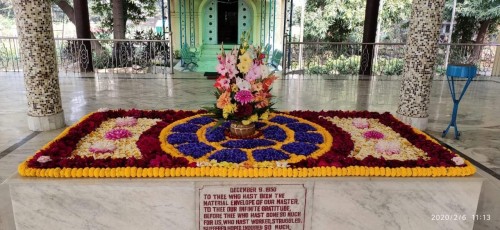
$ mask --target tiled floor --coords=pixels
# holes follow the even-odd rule
[[[156,75],[117,75],[107,74],[91,75],[63,74],[60,79],[64,113],[68,125],[75,122],[84,115],[100,108],[181,109],[198,109],[204,106],[209,106],[214,102],[213,91],[213,80],[206,80],[201,73],[177,73],[172,76]],[[480,79],[472,83],[460,106],[458,122],[462,135],[460,140],[454,140],[451,131],[445,139],[439,137],[451,118],[452,104],[447,82],[437,78],[433,83],[429,114],[429,127],[427,131],[431,134],[492,170],[495,174],[500,174],[500,110],[500,82],[496,79]],[[394,113],[398,105],[400,81],[397,77],[375,77],[370,80],[346,76],[325,77],[315,76],[288,76],[277,81],[273,87],[277,110],[366,110],[382,112],[388,111]],[[19,142],[32,133],[27,127],[26,102],[23,77],[21,73],[0,73],[0,184],[16,170],[17,164],[57,135],[61,130],[39,133],[30,140],[16,148],[11,146]],[[495,198],[500,191],[500,182],[492,176],[485,174],[488,179],[487,185],[492,192],[485,195],[489,199],[481,204],[488,210],[495,210],[499,213],[499,198]]]

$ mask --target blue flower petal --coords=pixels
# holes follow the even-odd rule
[[[302,123],[295,123],[291,124],[287,124],[287,128],[288,127],[294,131],[297,132],[303,132],[312,131],[316,131],[316,128],[308,124]]]
[[[294,142],[282,146],[282,149],[290,153],[298,154],[299,155],[303,155],[307,156],[316,151],[318,148],[316,145],[308,143],[300,142]]]
[[[221,145],[224,147],[229,148],[240,148],[249,149],[253,148],[266,146],[270,146],[275,144],[275,142],[269,140],[259,139],[244,139],[240,140],[231,140]]]
[[[223,122],[220,126],[224,128],[230,128],[231,122]]]
[[[181,144],[185,143],[198,142],[198,137],[193,133],[172,133],[174,134],[170,134],[167,138],[167,142],[171,144]]]
[[[323,136],[322,135],[318,133],[302,132],[295,132],[295,140],[299,142],[307,142],[315,144],[319,144],[324,142]]]
[[[223,149],[216,152],[208,158],[210,159],[208,160],[215,160],[218,162],[223,162],[223,161],[235,163],[239,163],[243,162],[247,160],[247,156],[245,152],[239,149]]]
[[[281,124],[285,124],[298,122],[298,120],[291,118],[290,118],[283,116],[276,116],[273,118],[269,120],[272,122]]]
[[[215,121],[215,119],[208,117],[202,116],[204,117],[200,117],[189,120],[188,123],[196,124],[201,125],[205,125]]]
[[[282,151],[270,148],[266,149],[262,149],[254,150],[252,153],[252,154],[254,158],[257,162],[269,161],[282,160],[289,159],[290,156],[283,152]]]
[[[214,150],[215,149],[211,146],[207,145],[203,143],[197,142],[199,143],[189,143],[180,145],[176,148],[183,154],[191,156],[195,158],[199,158],[210,152]]]
[[[286,133],[284,130],[277,126],[271,126],[263,130],[264,137],[267,139],[269,139],[279,141],[283,141],[287,138]]]
[[[194,133],[201,127],[199,126],[194,124],[188,123],[183,123],[185,124],[180,124],[176,126],[171,130],[174,132],[190,133]]]
[[[210,127],[211,128],[207,128],[207,130],[205,134],[206,139],[210,142],[219,142],[225,140],[226,138],[224,131],[227,130],[223,127],[220,126],[214,129]]]
[[[257,129],[259,129],[265,126],[266,124],[262,122],[254,122],[256,130]]]

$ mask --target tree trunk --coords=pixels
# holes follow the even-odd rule
[[[75,12],[75,20],[76,26],[77,38],[82,39],[87,39],[91,38],[90,25],[89,19],[88,4],[87,0],[73,0]],[[80,41],[84,48],[80,47],[78,48],[80,54],[86,54],[81,56],[80,63],[80,70],[83,72],[93,72],[92,51],[91,44],[89,40]]]
[[[484,40],[487,34],[488,30],[489,27],[492,21],[490,20],[480,21],[480,27],[478,31],[477,37],[474,43],[476,44],[480,44],[484,43]],[[473,63],[477,63],[480,59],[480,57],[483,46],[477,45],[478,46],[474,46],[473,53],[468,62]]]
[[[376,38],[377,28],[378,13],[379,9],[380,0],[367,0],[366,3],[365,15],[363,35],[363,43],[374,43]],[[359,69],[359,75],[372,76],[372,70],[374,51],[375,46],[372,44],[363,44],[362,46],[361,59]]]
[[[112,3],[113,25],[113,39],[125,39],[126,28],[125,7],[125,0],[112,0],[111,5]],[[122,67],[127,65],[126,61],[127,57],[126,56],[126,52],[122,51],[127,48],[123,42],[115,42],[113,50],[113,62],[115,67]]]
[[[126,28],[125,9],[125,0],[112,0],[112,4],[113,24],[113,33],[114,39],[125,39]]]
[[[76,26],[75,19],[75,15],[73,7],[66,1],[64,0],[53,1],[59,7],[72,23]],[[102,52],[103,48],[99,41],[92,41],[92,46],[98,54]],[[96,39],[96,38],[92,32],[91,33],[91,37],[92,39]]]

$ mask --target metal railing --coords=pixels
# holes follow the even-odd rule
[[[362,62],[362,56],[367,55],[368,51],[366,47],[373,46],[375,51],[372,67],[372,75],[401,75],[404,67],[404,57],[406,48],[406,44],[402,43],[346,43],[324,42],[291,42],[286,44],[287,49],[284,55],[285,73],[325,74],[332,75],[358,75],[360,67],[366,70],[369,66],[367,62]],[[464,63],[475,64],[478,68],[478,74],[484,76],[492,76],[492,72],[494,60],[497,48],[500,44],[439,44],[438,47],[435,69],[436,74],[444,74],[446,71],[446,61],[445,59],[447,46],[450,46],[450,51],[448,63]]]
[[[56,38],[55,41],[59,71],[64,72],[94,72],[103,73],[160,74],[173,73],[173,59],[171,39],[165,40],[137,40],[95,39],[60,39]],[[21,53],[19,50],[19,42],[17,37],[0,37],[0,71],[22,71],[21,58]],[[88,48],[90,47],[92,57],[89,58]]]

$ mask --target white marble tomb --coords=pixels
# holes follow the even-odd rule
[[[142,229],[198,229],[197,211],[199,207],[199,189],[207,185],[217,185],[238,186],[284,184],[301,185],[307,190],[304,211],[304,229],[427,229],[473,229],[474,222],[472,218],[476,210],[483,180],[479,175],[462,178],[387,178],[365,177],[274,179],[186,178],[144,179],[65,179],[25,178],[15,175],[7,181],[9,186],[16,228],[20,230],[37,229]],[[432,220],[435,215],[465,215],[466,220]]]

